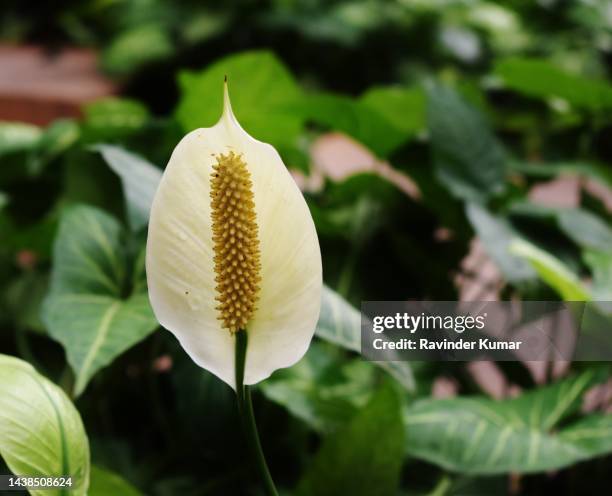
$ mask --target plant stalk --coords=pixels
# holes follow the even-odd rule
[[[279,496],[277,492],[266,462],[261,445],[254,416],[250,392],[250,388],[244,385],[244,375],[248,338],[246,330],[239,330],[236,334],[235,360],[236,388],[238,407],[249,449],[257,470],[258,471],[267,495],[270,496]]]

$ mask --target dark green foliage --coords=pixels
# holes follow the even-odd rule
[[[382,387],[346,426],[331,434],[323,443],[299,485],[296,494],[330,496],[339,494],[391,496],[396,493],[403,456],[404,431],[400,411],[400,402],[393,388],[388,385]]]

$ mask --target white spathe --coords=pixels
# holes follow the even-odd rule
[[[175,148],[154,197],[148,231],[146,266],[149,296],[155,315],[161,324],[176,336],[185,350],[195,362],[235,388],[235,337],[222,327],[218,318],[214,272],[210,188],[211,174],[218,155],[232,151],[242,156],[251,175],[261,254],[261,288],[256,310],[247,326],[248,342],[245,370],[245,384],[254,384],[266,378],[277,369],[293,365],[306,353],[319,317],[322,287],[322,267],[320,250],[314,223],[304,198],[277,152],[271,145],[255,140],[242,129],[232,112],[226,84],[223,115],[215,127],[196,129],[185,136]]]

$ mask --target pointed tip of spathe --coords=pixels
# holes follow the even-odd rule
[[[224,77],[224,83],[223,106],[223,116],[233,117],[233,113],[230,100],[228,86],[228,79],[226,74]]]
[[[227,79],[224,80],[223,101],[223,108],[221,117],[219,123],[225,126],[229,129],[238,129],[243,132],[246,133],[237,120],[233,111],[230,99]]]

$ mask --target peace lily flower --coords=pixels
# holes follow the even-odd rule
[[[236,389],[235,361],[236,337],[244,330],[248,339],[244,377],[244,384],[253,384],[267,378],[274,370],[292,365],[304,355],[312,338],[319,314],[322,288],[322,271],[320,250],[314,224],[303,196],[274,148],[253,138],[244,131],[234,116],[225,83],[223,115],[215,126],[196,130],[186,135],[175,148],[158,188],[152,206],[147,240],[146,267],[150,301],[158,321],[176,336],[185,350],[195,362]]]

